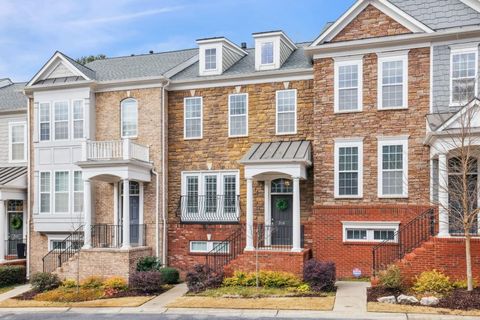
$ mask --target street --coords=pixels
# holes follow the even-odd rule
[[[70,320],[105,320],[109,319],[122,320],[185,320],[196,319],[201,320],[205,319],[220,320],[233,320],[246,319],[246,318],[262,320],[275,319],[294,319],[292,318],[262,317],[260,318],[252,315],[243,317],[219,315],[220,316],[208,315],[176,315],[154,314],[119,314],[115,313],[103,314],[96,314],[86,313],[88,314],[72,313],[24,313],[22,314],[0,314],[0,320],[61,320],[67,319]],[[295,319],[299,319],[296,316]]]

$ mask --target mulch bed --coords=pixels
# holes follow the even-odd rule
[[[156,293],[147,293],[139,291],[132,290],[128,290],[126,291],[122,291],[115,294],[111,296],[106,296],[103,298],[107,299],[116,298],[127,297],[148,296],[155,296],[167,291],[167,290]],[[38,292],[31,290],[20,295],[13,297],[13,299],[20,300],[34,300],[35,296],[39,293]]]
[[[392,295],[396,297],[402,294],[403,292],[402,290],[396,289],[391,289],[379,286],[375,286],[377,287],[368,288],[367,291],[367,301],[370,302],[378,302],[377,299],[381,297],[389,296],[393,296]]]

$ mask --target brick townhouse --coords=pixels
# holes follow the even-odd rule
[[[198,39],[196,49],[98,60],[83,66],[58,51],[24,87],[29,100],[29,271],[46,270],[69,277],[77,270],[71,259],[79,255],[81,277],[95,274],[128,276],[139,256],[158,255],[164,263],[186,271],[198,262],[226,271],[254,270],[257,257],[261,268],[301,273],[304,262],[310,258],[335,261],[339,277],[350,277],[353,271],[367,275],[401,259],[406,274],[436,267],[458,275],[464,268],[464,240],[449,215],[448,181],[456,178],[446,169],[455,158],[455,151],[446,140],[464,111],[476,108],[480,31],[480,5],[474,0],[357,0],[337,21],[327,24],[312,42],[296,43],[283,30],[252,33],[252,46],[238,45],[223,37]],[[480,261],[475,260],[474,273],[480,275]],[[476,238],[472,248],[479,253],[480,243]],[[477,181],[478,170],[472,171],[471,180]]]

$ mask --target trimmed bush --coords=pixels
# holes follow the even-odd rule
[[[60,287],[50,291],[37,294],[34,298],[34,300],[39,301],[64,302],[75,302],[88,301],[100,299],[105,295],[102,289],[70,288]]]
[[[309,284],[312,290],[317,292],[322,291],[332,291],[335,289],[336,271],[336,265],[332,262],[323,262],[312,259],[305,263],[303,271],[304,281]]]
[[[387,269],[380,272],[379,275],[379,284],[386,288],[393,289],[398,289],[402,287],[402,281],[400,268],[396,265],[392,265],[387,268]]]
[[[130,277],[130,283],[129,285],[130,289],[141,292],[149,294],[153,294],[162,292],[164,283],[161,273],[157,271],[141,271],[133,273]]]
[[[276,288],[297,287],[301,285],[301,280],[292,273],[269,271],[260,271],[258,274],[258,278],[259,286],[270,288]],[[255,272],[247,273],[238,271],[235,272],[233,277],[228,278],[224,279],[223,284],[225,286],[256,286],[257,282],[257,276]]]
[[[103,285],[104,280],[102,277],[96,276],[90,276],[83,280],[80,284],[82,288],[89,289],[94,289],[101,288]]]
[[[162,277],[165,283],[168,284],[174,284],[178,283],[179,279],[179,272],[177,269],[170,267],[166,267],[164,268],[160,268],[159,271],[162,275]]]
[[[9,286],[11,285],[24,283],[26,280],[26,268],[23,266],[3,266],[1,267],[0,268],[0,287]]]
[[[453,287],[459,289],[467,289],[468,287],[468,285],[467,280],[458,280],[453,283]],[[478,284],[476,279],[473,279],[473,287],[476,288],[478,287]]]
[[[139,271],[159,271],[162,265],[160,261],[157,257],[151,256],[147,256],[140,258],[137,262],[136,270]]]
[[[103,286],[105,290],[111,289],[119,291],[125,291],[128,289],[128,285],[125,279],[121,277],[112,277],[107,279],[103,282]]]
[[[419,293],[436,294],[443,294],[447,293],[453,289],[453,285],[450,280],[450,278],[441,272],[436,270],[423,272],[415,278],[414,284],[412,288],[415,292]]]
[[[77,282],[75,280],[71,279],[67,279],[62,282],[61,287],[68,288],[76,288],[77,286]]]
[[[34,274],[31,276],[30,282],[34,291],[38,292],[42,292],[55,289],[59,287],[62,283],[56,274],[54,274],[43,272],[39,272]]]
[[[223,277],[223,273],[218,273],[214,271],[206,265],[200,264],[195,265],[191,271],[187,273],[186,278],[187,285],[190,292],[198,293],[207,289],[211,288],[215,288],[219,287],[222,283]]]

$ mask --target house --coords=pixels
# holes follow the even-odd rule
[[[447,208],[456,204],[448,194],[449,181],[455,181],[447,169],[456,156],[445,137],[459,127],[459,116],[477,107],[478,50],[480,35],[480,6],[473,0],[357,0],[339,19],[326,25],[313,42],[297,43],[281,30],[252,33],[253,46],[238,45],[224,37],[198,39],[196,49],[97,60],[84,66],[58,51],[24,87],[29,99],[30,168],[29,173],[30,198],[29,263],[32,272],[43,270],[69,277],[79,271],[82,277],[95,274],[128,276],[140,256],[153,255],[184,272],[200,262],[227,273],[237,270],[253,271],[256,267],[300,273],[307,258],[335,261],[340,278],[359,273],[367,275],[397,261],[408,275],[439,266],[455,276],[464,272],[464,241]],[[468,173],[476,186],[478,169]],[[473,250],[480,253],[480,240],[474,239]],[[80,257],[79,265],[71,263],[73,257]],[[474,272],[480,272],[480,265],[476,260]]]

